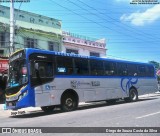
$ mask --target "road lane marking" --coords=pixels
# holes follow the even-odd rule
[[[153,113],[142,116],[135,118],[138,119],[145,118],[146,117],[155,115],[160,113],[160,112],[157,112]]]

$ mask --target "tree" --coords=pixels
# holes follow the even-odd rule
[[[157,77],[157,79],[160,83],[160,71],[159,73],[160,69],[160,63],[159,63],[155,61],[149,61],[149,63],[154,65],[156,69]]]
[[[156,69],[160,69],[160,63],[159,63],[155,61],[149,61],[149,63],[154,65]]]

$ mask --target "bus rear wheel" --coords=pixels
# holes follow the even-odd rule
[[[75,96],[71,94],[65,94],[62,98],[61,107],[62,111],[66,112],[76,110],[78,106],[78,102],[76,98],[77,97],[73,97]]]
[[[131,88],[129,92],[129,98],[125,98],[125,101],[130,102],[134,102],[138,100],[138,93],[136,89],[132,88]]]
[[[55,106],[45,106],[40,108],[45,112],[50,112],[54,110]]]

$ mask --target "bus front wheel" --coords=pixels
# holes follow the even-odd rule
[[[45,106],[40,108],[45,112],[50,112],[54,110],[55,106]]]
[[[71,94],[66,94],[62,97],[62,101],[61,106],[62,111],[66,112],[76,110],[78,106],[78,102],[76,98],[77,97],[73,97],[75,96]]]

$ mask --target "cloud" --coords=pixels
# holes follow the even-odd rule
[[[151,8],[150,8],[143,12],[140,12],[138,11],[129,15],[123,14],[120,18],[121,21],[131,21],[132,24],[138,26],[144,26],[146,24],[152,23],[159,19],[160,19],[160,5],[156,4],[158,5],[156,5]]]

